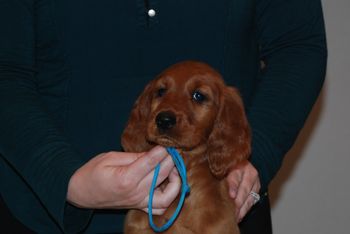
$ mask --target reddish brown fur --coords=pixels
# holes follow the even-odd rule
[[[241,99],[236,89],[226,86],[220,75],[216,71],[206,64],[193,61],[186,61],[174,65],[167,69],[147,85],[145,89],[136,102],[125,130],[122,137],[122,145],[126,151],[137,152],[147,151],[155,145],[174,146],[182,153],[187,169],[188,182],[191,188],[190,194],[187,198],[179,216],[173,226],[164,233],[184,234],[188,233],[209,234],[217,233],[224,234],[239,234],[234,214],[234,203],[229,197],[226,181],[224,179],[229,169],[238,162],[247,158],[250,153],[250,132]],[[136,210],[130,210],[126,218],[125,229],[125,234],[154,233],[149,226],[147,213]],[[162,133],[158,130],[155,120],[157,114],[163,111],[170,111],[176,115],[176,126],[168,132]],[[159,227],[172,215],[177,205],[177,199],[163,216],[155,216],[155,222]],[[192,99],[192,93],[198,90],[207,97],[206,102],[198,103]],[[162,88],[167,89],[162,97],[157,96],[157,91]]]

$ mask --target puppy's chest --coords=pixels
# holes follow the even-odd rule
[[[216,203],[217,201],[221,201],[226,199],[226,194],[228,194],[227,190],[227,186],[225,185],[225,181],[216,179],[210,172],[209,168],[194,168],[188,172],[188,181],[190,188],[190,193],[187,198],[185,205],[192,206],[196,206],[196,209],[200,209],[202,205],[207,206],[208,202],[212,204]]]
[[[227,203],[231,203],[228,194],[228,190],[225,181],[220,181],[213,177],[211,173],[208,168],[192,168],[187,172],[189,187],[190,185],[190,192],[186,198],[184,205],[179,215],[177,223],[192,225],[191,220],[195,219],[200,220],[206,220],[210,217],[214,215],[217,219],[221,214],[226,213],[227,208],[231,206],[230,210],[234,210],[233,205]],[[169,210],[166,212],[165,217],[168,218],[172,215],[177,206],[179,199],[176,199],[172,204]]]
[[[207,160],[200,161],[198,156],[184,154],[184,159],[187,169],[187,177],[188,183],[190,187],[190,193],[187,197],[185,201],[184,210],[188,209],[191,210],[191,208],[200,209],[204,204],[204,208],[208,208],[208,203],[213,204],[213,206],[221,206],[218,203],[226,202],[228,197],[228,188],[225,180],[220,180],[214,177],[209,168],[209,164]]]

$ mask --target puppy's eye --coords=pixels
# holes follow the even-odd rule
[[[158,97],[160,97],[164,96],[165,92],[166,94],[166,89],[164,88],[159,88],[156,93],[157,98]]]
[[[194,100],[199,103],[201,103],[205,101],[207,99],[206,96],[199,91],[195,91],[192,95],[193,100]]]

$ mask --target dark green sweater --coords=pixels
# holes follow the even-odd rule
[[[101,1],[43,0],[0,0],[0,177],[1,195],[15,216],[28,226],[40,233],[75,232],[86,226],[92,212],[68,206],[65,201],[68,180],[74,171],[96,154],[111,150],[120,150],[120,136],[133,103],[148,81],[167,66],[182,60],[192,59],[207,62],[221,72],[227,83],[239,88],[244,99],[253,134],[253,151],[251,160],[259,171],[262,184],[265,190],[281,164],[283,157],[292,145],[321,89],[325,74],[327,52],[323,19],[320,0],[230,0],[220,1],[198,0]],[[97,223],[99,219],[121,226],[123,216],[103,214],[95,216],[93,223]],[[155,17],[148,17],[147,12],[151,7],[157,11]],[[260,70],[260,60],[266,62],[266,69]]]

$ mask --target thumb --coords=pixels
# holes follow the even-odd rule
[[[229,189],[229,196],[233,199],[235,199],[237,197],[238,191],[240,184],[240,178],[239,173],[235,173],[235,171],[231,171],[228,175],[226,179],[227,179],[227,181]]]
[[[163,161],[168,155],[166,149],[162,147],[158,146],[156,146],[148,152],[143,155],[143,156],[138,158],[135,162],[131,164],[129,169],[134,173],[137,172],[134,176],[138,178],[140,180],[153,171],[157,164]]]

